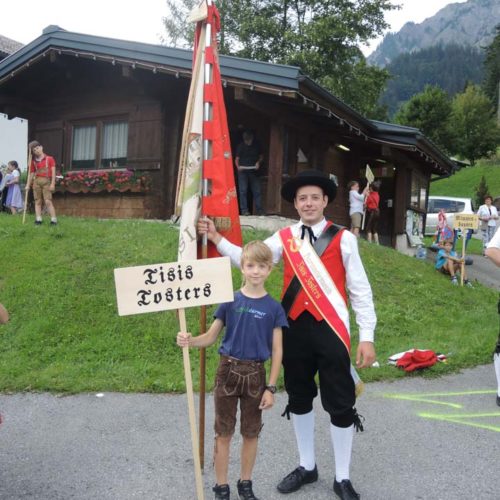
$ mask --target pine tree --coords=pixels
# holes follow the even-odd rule
[[[483,204],[484,199],[487,194],[489,194],[489,190],[486,181],[485,176],[483,175],[478,186],[476,186],[475,197],[475,201],[476,207],[478,207]]]

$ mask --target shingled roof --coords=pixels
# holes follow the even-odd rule
[[[24,46],[21,43],[6,37],[0,34],[0,57],[5,57],[15,52]]]

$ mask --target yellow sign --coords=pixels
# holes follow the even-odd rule
[[[460,229],[465,230],[470,229],[477,230],[479,224],[478,215],[474,214],[456,214],[454,217],[454,226],[453,224],[454,229]]]
[[[233,301],[233,293],[230,257],[215,258],[123,268],[118,268],[114,270],[118,312],[120,316],[199,306]]]
[[[367,163],[366,168],[365,175],[367,179],[369,184],[373,183],[375,179],[375,177],[373,173],[368,164]]]

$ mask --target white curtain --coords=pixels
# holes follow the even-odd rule
[[[106,123],[103,125],[102,158],[108,159],[111,158],[127,158],[128,126],[128,122],[114,122],[112,123]]]
[[[72,157],[73,161],[90,160],[95,160],[96,144],[96,126],[75,126],[73,129],[73,152]]]

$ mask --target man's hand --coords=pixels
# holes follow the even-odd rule
[[[199,219],[197,226],[198,234],[202,235],[206,234],[209,241],[210,241],[216,245],[221,241],[222,237],[217,231],[213,222],[213,221],[207,218]]]
[[[56,191],[55,190],[55,186],[56,185],[52,184],[49,186],[49,190],[52,192]]]
[[[356,357],[356,368],[363,368],[371,366],[375,362],[376,356],[374,345],[372,342],[364,341],[359,343],[357,350]]]

